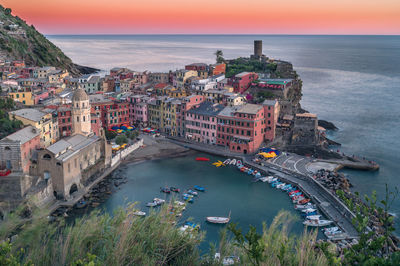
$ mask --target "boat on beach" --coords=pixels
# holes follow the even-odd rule
[[[231,159],[229,164],[232,165],[236,165],[236,161],[237,163],[236,159]]]
[[[228,164],[230,164],[231,160],[232,159],[227,158],[229,159],[226,159],[223,163],[227,165]]]
[[[243,165],[241,160],[237,160],[236,165],[237,166]]]
[[[198,157],[197,156],[196,161],[210,161],[210,159],[205,157]]]

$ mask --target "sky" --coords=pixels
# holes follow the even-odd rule
[[[0,0],[1,4],[5,7],[12,8],[13,14],[19,16],[45,34],[385,34],[400,34],[400,0],[239,0],[119,0]]]

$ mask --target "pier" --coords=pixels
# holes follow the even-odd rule
[[[227,157],[234,157],[243,161],[243,163],[262,172],[266,175],[273,175],[280,178],[284,182],[292,184],[296,186],[315,203],[325,216],[334,222],[345,233],[345,237],[334,239],[331,240],[354,239],[358,238],[358,233],[352,223],[352,220],[356,215],[344,205],[344,203],[309,175],[298,171],[285,168],[266,162],[259,164],[252,162],[252,155],[244,156],[233,153],[223,147],[200,144],[193,143],[179,138],[174,138],[168,137],[172,142],[201,152]]]

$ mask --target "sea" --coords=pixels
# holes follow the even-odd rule
[[[125,67],[139,71],[149,70],[153,72],[181,69],[186,64],[197,62],[214,63],[216,50],[222,50],[225,58],[247,57],[253,53],[253,40],[263,40],[263,53],[271,58],[290,61],[303,81],[303,96],[301,102],[302,107],[310,112],[318,114],[319,118],[332,122],[338,127],[337,131],[327,132],[332,139],[342,144],[338,149],[346,154],[362,157],[375,161],[380,165],[380,170],[375,172],[343,170],[354,186],[352,190],[369,195],[375,190],[380,198],[384,198],[386,187],[394,192],[400,185],[400,36],[337,36],[311,35],[307,36],[297,35],[83,35],[75,36],[52,35],[47,37],[67,54],[75,63],[107,71],[114,67]],[[223,209],[223,213],[211,213],[223,215],[228,211],[235,211],[234,205],[242,204],[249,194],[248,187],[242,186],[246,193],[236,192],[243,202],[222,202],[230,205]],[[258,218],[256,226],[260,226],[262,219],[271,221],[277,210],[267,212],[269,218],[264,217],[266,210],[254,210],[253,216]],[[156,175],[153,166],[162,165],[162,162],[147,162],[140,168],[144,176]],[[275,201],[274,197],[250,201],[249,204],[261,204],[267,206],[276,204],[285,210],[286,205]],[[390,212],[396,216],[398,235],[399,233],[400,197],[398,196],[391,205]],[[220,184],[216,188],[220,195],[231,193]],[[164,162],[165,166],[177,170],[178,160],[175,166]],[[135,175],[136,164],[126,171]],[[190,169],[185,169],[190,172],[184,175],[187,180],[191,178]],[[113,198],[110,206],[117,206]],[[242,218],[250,214],[244,210]],[[222,172],[214,178],[226,175]],[[242,225],[248,227],[247,220]],[[163,174],[160,168],[159,175]]]

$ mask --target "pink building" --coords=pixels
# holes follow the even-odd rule
[[[238,93],[242,93],[246,91],[250,86],[252,82],[258,78],[258,76],[256,73],[252,72],[242,72],[232,77],[228,80],[228,85],[232,86],[234,88],[234,92]]]
[[[185,126],[186,112],[196,106],[198,106],[205,100],[204,96],[200,95],[193,95],[183,98],[181,103],[178,107],[178,109],[176,115],[176,120],[177,132],[178,136],[186,137],[185,136],[185,130],[186,130]]]
[[[208,144],[216,144],[217,130],[217,116],[224,108],[224,106],[219,104],[214,104],[210,102],[202,102],[198,107],[194,107],[186,112],[185,123],[185,137],[188,139]]]
[[[245,154],[254,153],[260,146],[263,143],[264,139],[265,119],[263,106],[254,104],[244,104],[246,105],[238,106],[226,107],[221,111],[217,117],[218,118],[217,135],[217,144],[223,146],[229,147],[231,151]]]
[[[40,103],[41,101],[46,99],[49,98],[49,92],[47,91],[43,91],[33,95],[34,99],[34,102],[36,105]]]
[[[28,126],[0,140],[0,169],[9,169],[13,171],[20,171],[24,173],[29,174],[30,167],[32,163],[31,159],[40,147],[40,131],[32,126]]]
[[[138,124],[147,125],[148,121],[148,115],[147,104],[152,98],[149,97],[145,95],[130,95],[132,96],[128,96],[127,100],[130,104],[130,123],[133,124]]]
[[[265,140],[268,141],[273,141],[275,137],[276,127],[276,126],[278,119],[280,110],[280,106],[278,101],[276,100],[265,100],[263,103],[265,118]]]

